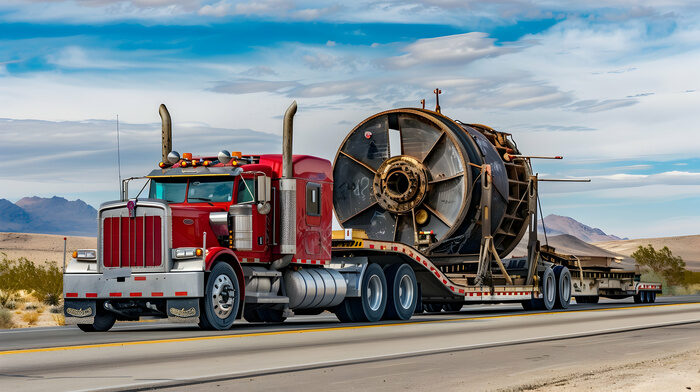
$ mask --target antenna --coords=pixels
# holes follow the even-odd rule
[[[117,150],[118,172],[118,181],[120,194],[121,196],[122,190],[122,177],[121,172],[120,151],[120,142],[119,121],[119,117],[117,113],[116,118],[116,122],[117,144]]]

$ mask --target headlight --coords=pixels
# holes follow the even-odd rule
[[[72,255],[74,259],[81,260],[96,260],[97,257],[96,250],[88,249],[80,249],[75,251],[74,251]]]
[[[180,248],[174,250],[174,255],[176,259],[184,259],[197,257],[201,257],[203,254],[203,250],[199,248]]]

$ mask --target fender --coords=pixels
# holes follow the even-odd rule
[[[210,271],[215,262],[226,262],[233,268],[237,276],[239,287],[241,294],[241,304],[240,309],[242,309],[245,298],[245,279],[242,268],[235,253],[231,249],[222,247],[212,247],[207,249],[207,252],[205,260],[205,271],[208,272]]]

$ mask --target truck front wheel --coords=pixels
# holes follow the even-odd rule
[[[224,262],[219,262],[213,267],[208,275],[205,290],[205,296],[200,301],[201,308],[200,315],[200,327],[206,329],[225,330],[231,328],[237,315],[240,304],[240,290],[238,280],[234,270],[230,265]]]

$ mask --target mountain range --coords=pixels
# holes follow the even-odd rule
[[[97,226],[96,222],[97,212],[93,207],[81,200],[70,201],[61,197],[54,196],[50,198],[32,197],[25,197],[14,203],[4,199],[0,199],[0,232],[35,233],[85,236],[96,236]]]
[[[538,221],[538,231],[542,234],[545,228],[547,236],[553,236],[565,234],[570,235],[588,243],[597,242],[622,240],[628,238],[623,238],[613,235],[607,234],[598,228],[593,228],[582,223],[570,217],[551,214]]]

